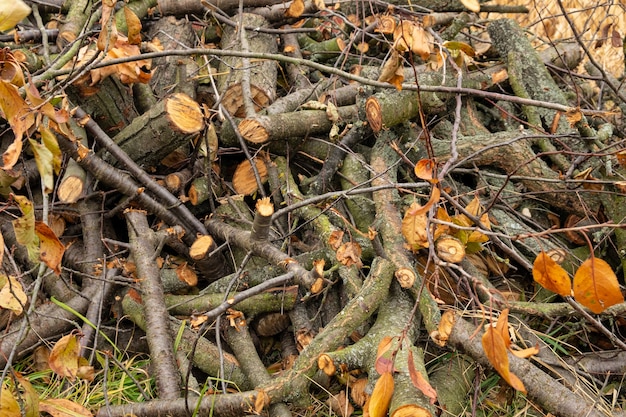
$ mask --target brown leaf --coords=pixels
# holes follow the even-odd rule
[[[49,366],[55,373],[62,377],[67,377],[70,381],[74,381],[78,370],[79,354],[80,345],[79,345],[77,336],[73,334],[70,334],[63,337],[56,342],[49,356]]]
[[[567,272],[550,257],[546,253],[542,251],[537,256],[534,262],[532,273],[535,281],[548,290],[563,296],[567,296],[571,295],[572,286],[570,278]]]
[[[387,411],[389,407],[394,390],[394,382],[392,374],[389,372],[385,372],[379,378],[376,383],[369,402],[369,413],[370,417],[383,417],[387,415]]]
[[[509,370],[509,360],[506,346],[501,334],[494,327],[489,326],[482,337],[482,345],[486,356],[494,368],[507,383],[516,390],[526,393],[524,385],[520,379]]]
[[[592,256],[581,265],[574,276],[574,298],[581,304],[597,314],[602,312],[610,306],[624,302],[623,296],[620,290],[617,278],[611,267],[603,260]]]
[[[362,265],[361,256],[362,250],[360,246],[357,242],[346,242],[339,247],[336,252],[336,259],[344,265],[349,267],[355,265],[359,268],[361,268],[363,264]]]
[[[330,247],[335,251],[341,246],[344,233],[342,230],[334,230],[330,235],[327,242]]]
[[[411,46],[410,50],[415,54],[419,55],[422,60],[427,61],[430,57],[432,50],[433,39],[431,35],[419,25],[414,25],[412,31],[411,41]]]
[[[337,395],[331,395],[327,402],[330,407],[336,415],[343,417],[347,417],[351,416],[354,412],[354,407],[350,403],[346,394],[344,390],[341,390]]]
[[[437,393],[435,390],[424,377],[421,373],[416,370],[414,362],[413,354],[413,350],[409,350],[408,357],[408,369],[411,381],[414,386],[421,391],[424,395],[430,399],[430,405],[434,404],[437,400]]]
[[[382,68],[379,76],[378,81],[383,82],[388,82],[398,86],[392,82],[396,80],[398,69],[402,70],[401,59],[399,53],[394,49],[388,59],[384,64]]]

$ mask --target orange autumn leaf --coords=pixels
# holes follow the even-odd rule
[[[532,272],[534,280],[546,289],[562,296],[567,296],[571,295],[571,281],[567,272],[550,257],[550,256],[543,251],[539,253],[534,262]]]
[[[58,276],[61,274],[61,261],[65,251],[65,247],[59,240],[52,229],[43,222],[35,221],[35,232],[39,239],[39,255],[41,260]]]
[[[415,175],[419,178],[427,181],[435,185],[438,181],[434,174],[435,174],[436,164],[433,159],[423,159],[418,161],[414,169]]]
[[[526,393],[526,390],[521,380],[514,374],[510,371],[509,366],[508,350],[501,334],[496,328],[489,326],[482,337],[482,345],[486,356],[494,368],[507,383],[516,390]]]
[[[574,276],[574,296],[575,300],[595,313],[598,314],[602,312],[607,308],[613,305],[624,302],[623,296],[620,290],[617,278],[611,267],[604,260],[596,258],[592,256],[581,265]]]
[[[496,332],[500,334],[504,342],[507,349],[509,349],[511,345],[510,335],[508,329],[508,318],[509,308],[503,310],[497,320],[495,327]]]
[[[383,417],[387,415],[387,411],[389,407],[394,390],[394,382],[392,374],[389,372],[385,372],[380,377],[376,383],[369,402],[369,413],[370,417]]]
[[[419,371],[417,371],[415,367],[413,355],[413,351],[409,349],[408,358],[408,369],[411,381],[414,386],[418,389],[427,397],[428,397],[431,405],[437,401],[437,393],[435,390]]]

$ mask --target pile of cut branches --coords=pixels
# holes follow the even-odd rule
[[[481,4],[478,0],[403,2],[246,1],[19,1],[1,2],[0,107],[1,122],[0,217],[0,363],[3,368],[0,415],[110,416],[195,415],[241,416],[246,414],[410,416],[515,414],[532,406],[535,415],[602,416],[623,415],[624,304],[626,156],[625,131],[626,89],[592,52],[608,41],[615,50],[625,43],[618,25],[607,21],[591,41],[577,30],[575,13],[558,1],[573,36],[558,43],[531,37],[514,19],[495,17],[494,13],[527,13],[524,7]],[[591,10],[624,19],[624,8],[596,5]]]

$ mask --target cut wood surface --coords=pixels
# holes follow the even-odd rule
[[[0,364],[4,369],[0,415],[9,417],[45,414],[107,417],[171,415],[369,416],[626,416],[623,357],[626,329],[623,283],[626,264],[626,170],[624,56],[626,10],[615,2],[523,0],[524,6],[469,0],[335,2],[312,0],[103,1],[73,0],[13,1],[0,20],[0,154]]]

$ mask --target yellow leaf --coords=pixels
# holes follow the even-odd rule
[[[21,21],[31,13],[31,8],[21,0],[5,0],[0,2],[0,31],[8,31],[12,29]]]
[[[30,382],[20,374],[16,372],[15,376],[21,388],[22,393],[20,397],[23,403],[25,410],[24,417],[40,417],[39,408],[39,396],[37,392],[33,387]]]
[[[53,156],[49,149],[42,144],[30,138],[28,140],[30,144],[41,179],[44,189],[44,193],[48,194],[52,192],[54,184],[53,167]]]
[[[539,253],[534,262],[532,272],[534,280],[546,289],[562,296],[570,296],[572,291],[571,281],[567,272],[548,255],[543,251]]]
[[[15,399],[12,393],[8,388],[2,387],[0,392],[1,396],[0,401],[0,414],[3,417],[20,417],[22,416],[19,405]]]
[[[132,45],[141,45],[141,34],[140,34],[142,27],[140,20],[134,12],[130,8],[125,6],[124,9],[124,14],[126,22],[127,29],[128,43]]]
[[[476,55],[475,51],[472,47],[472,46],[466,43],[458,41],[447,41],[443,43],[444,47],[451,51],[460,51],[471,57],[473,57]]]
[[[39,127],[39,131],[41,135],[43,145],[49,150],[52,155],[52,167],[55,173],[58,174],[61,168],[63,155],[60,149],[55,134],[42,124]]]
[[[49,356],[49,366],[55,373],[62,377],[66,377],[72,382],[76,377],[79,365],[79,350],[80,348],[77,336],[73,334],[70,334],[63,337],[56,342]]]
[[[507,383],[516,390],[526,393],[526,390],[521,380],[509,370],[509,360],[506,346],[501,334],[494,327],[489,326],[482,337],[482,345],[486,356],[494,368]]]
[[[23,214],[23,216],[12,221],[16,239],[18,243],[26,247],[30,260],[35,263],[39,262],[39,240],[35,232],[35,222],[34,211],[32,202],[23,196],[17,195],[13,195],[14,200],[18,203]]]
[[[405,239],[409,247],[413,251],[417,251],[422,248],[427,248],[429,244],[427,234],[427,214],[423,212],[416,214],[421,210],[422,206],[415,202],[411,204],[402,221],[401,232]]]
[[[623,296],[620,290],[617,278],[611,267],[602,259],[591,257],[582,264],[577,271],[574,277],[574,297],[579,303],[588,308],[594,313],[599,314],[607,308],[613,305],[624,302]]]
[[[392,374],[389,372],[385,372],[380,377],[376,383],[369,402],[369,413],[370,417],[383,417],[387,415],[387,411],[394,391],[394,382]]]
[[[4,285],[0,291],[0,307],[9,310],[18,315],[22,313],[27,301],[27,296],[24,291],[22,284],[14,277],[8,276]]]

